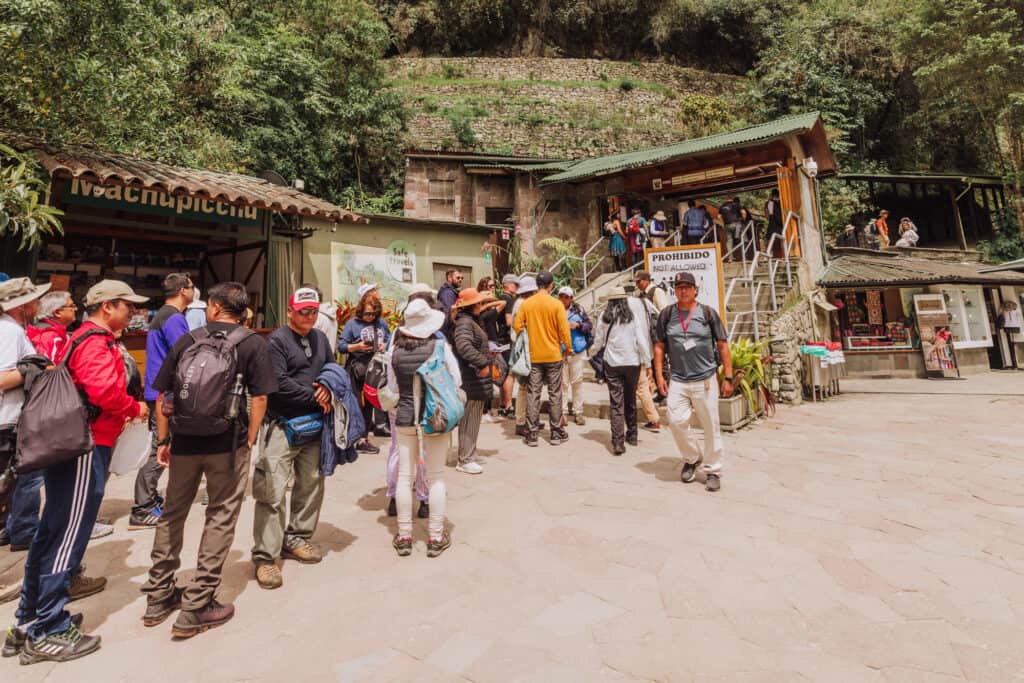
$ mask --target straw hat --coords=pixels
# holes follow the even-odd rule
[[[625,299],[629,298],[624,288],[620,286],[616,286],[609,289],[608,293],[605,297],[606,301]]]
[[[28,277],[13,278],[0,283],[0,311],[11,311],[43,296],[51,288],[52,284],[34,285]]]
[[[441,329],[445,319],[445,314],[430,307],[428,303],[420,298],[408,304],[404,312],[404,324],[398,328],[404,334],[410,337],[424,339],[428,338]]]
[[[496,298],[490,292],[480,292],[475,288],[467,288],[460,291],[457,300],[454,304],[456,308],[463,308],[472,306],[478,303],[492,301]]]

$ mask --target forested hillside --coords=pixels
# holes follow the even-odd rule
[[[289,177],[304,177],[311,192],[356,206],[394,207],[401,174],[401,150],[415,137],[437,138],[436,144],[480,148],[505,137],[504,151],[561,155],[543,146],[545,126],[562,125],[565,151],[573,155],[620,149],[813,109],[823,112],[843,167],[983,171],[1003,174],[1019,192],[1024,149],[1024,0],[507,0],[221,0],[75,0],[0,0],[0,120],[4,128],[60,140],[88,142],[175,162],[251,172],[272,168]],[[613,59],[580,89],[574,79],[529,72],[492,88],[471,64],[446,73],[440,61],[409,62],[417,57]],[[665,83],[666,68],[687,74],[682,84]],[[563,89],[534,97],[535,88]],[[552,111],[551,98],[565,107]]]

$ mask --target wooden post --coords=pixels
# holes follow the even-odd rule
[[[956,198],[954,186],[947,186],[946,188],[951,206],[952,213],[959,236],[962,250],[967,252],[967,244],[962,219]]]

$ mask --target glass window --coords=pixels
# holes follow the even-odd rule
[[[984,295],[981,287],[963,287],[941,286],[936,289],[944,295],[948,311],[950,315],[952,339],[955,344],[978,346],[990,346],[992,342],[989,331],[989,321],[985,306]]]

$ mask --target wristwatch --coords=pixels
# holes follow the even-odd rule
[[[168,436],[163,439],[157,440],[156,445],[157,447],[161,447],[169,444],[171,440],[171,436]]]
[[[723,381],[731,383],[733,382],[733,377],[729,376],[725,376],[724,378],[723,376]]]

